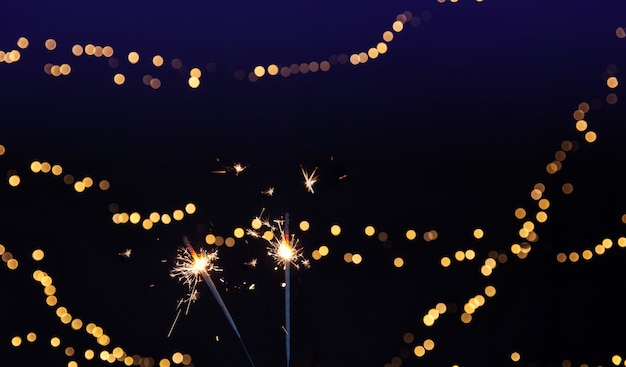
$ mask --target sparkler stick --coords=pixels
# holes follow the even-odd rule
[[[209,274],[205,271],[201,271],[200,273],[207,284],[211,292],[217,301],[231,326],[238,338],[249,361],[253,367],[255,366],[253,361],[246,347],[235,323],[226,306]],[[195,260],[199,258],[197,254],[186,237],[182,237],[185,245]]]
[[[287,367],[289,367],[290,363],[290,336],[291,332],[290,325],[290,261],[285,261],[285,318],[286,340],[286,362]],[[289,232],[289,214],[288,211],[285,215],[284,240],[286,247],[291,251]]]

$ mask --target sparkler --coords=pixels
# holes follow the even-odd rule
[[[289,213],[286,213],[284,221],[276,220],[277,226],[278,234],[273,236],[269,241],[268,254],[275,260],[277,267],[283,265],[285,274],[285,322],[284,329],[286,337],[286,359],[287,367],[290,365],[290,338],[291,334],[290,315],[291,311],[290,298],[290,269],[292,264],[297,270],[301,263],[308,267],[308,262],[303,257],[301,248],[298,247],[298,241],[289,231]],[[266,220],[263,224],[273,229],[275,228],[269,225]],[[284,228],[282,225],[284,222]]]
[[[209,252],[201,248],[199,255],[194,249],[186,237],[183,238],[185,246],[177,257],[176,265],[169,275],[176,277],[190,288],[190,294],[187,303],[187,312],[191,303],[197,299],[197,292],[196,287],[200,279],[204,279],[213,295],[217,301],[241,344],[250,364],[254,367],[254,364],[235,323],[223,300],[209,274],[209,272],[221,270],[213,263],[217,258],[217,252]],[[174,326],[173,324],[170,330],[170,334]],[[176,320],[180,313],[179,309]],[[181,302],[178,303],[180,308]]]

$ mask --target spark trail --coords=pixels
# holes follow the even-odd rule
[[[253,361],[249,353],[234,321],[227,308],[214,283],[208,273],[208,272],[203,269],[200,273],[207,284],[211,292],[217,301],[221,308],[224,314],[238,338],[248,359],[250,363],[253,367],[255,366]],[[187,237],[183,237],[184,244],[196,262],[200,258],[195,251],[188,240]]]

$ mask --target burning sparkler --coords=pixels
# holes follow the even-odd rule
[[[185,236],[183,239],[185,247],[180,249],[175,266],[171,271],[170,275],[177,278],[189,287],[190,291],[188,298],[179,303],[177,316],[170,330],[170,334],[180,314],[181,304],[187,303],[187,313],[191,303],[197,299],[198,295],[196,288],[201,279],[204,279],[221,308],[224,314],[238,338],[250,363],[254,367],[254,364],[251,358],[235,323],[217,289],[209,273],[222,270],[215,265],[215,261],[218,258],[217,251],[211,252],[202,249],[197,254]]]
[[[253,220],[253,226],[256,221],[257,225],[261,224],[273,232],[271,237],[263,237],[269,242],[268,251],[268,255],[273,258],[278,268],[283,266],[285,274],[285,281],[284,285],[285,291],[285,322],[284,329],[286,337],[286,357],[287,367],[290,365],[290,338],[291,334],[290,317],[291,306],[290,299],[290,271],[292,265],[297,269],[302,265],[309,267],[309,262],[302,256],[302,249],[298,246],[299,242],[289,231],[289,213],[285,213],[285,220],[273,220],[278,225],[274,226],[268,220],[261,217],[263,210],[261,214]]]

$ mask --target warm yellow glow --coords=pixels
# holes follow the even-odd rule
[[[369,225],[365,227],[364,232],[366,235],[366,236],[370,237],[374,235],[375,233],[375,228],[373,226]]]
[[[407,230],[405,236],[406,234],[406,238],[411,241],[414,240],[417,236],[417,232],[415,230],[411,229],[409,230]]]
[[[182,220],[184,216],[184,212],[182,210],[178,209],[176,211],[175,209],[172,215],[172,216],[174,220],[180,221]]]
[[[39,173],[41,170],[41,163],[38,161],[33,161],[30,166],[31,171],[34,173]]]
[[[129,52],[127,57],[128,61],[132,64],[137,64],[140,58],[140,57],[138,53],[134,51],[130,51],[132,52]]]
[[[339,235],[341,232],[341,227],[339,225],[335,224],[336,225],[332,225],[330,231],[333,236],[339,236]]]
[[[299,223],[299,227],[301,231],[308,231],[310,229],[310,225],[308,221],[304,220]]]
[[[586,130],[588,126],[587,122],[584,120],[578,120],[575,126],[578,131],[582,132]]]
[[[174,363],[177,364],[181,364],[183,361],[183,357],[182,353],[178,352],[175,352],[172,356],[171,358]]]
[[[618,80],[616,77],[613,76],[608,78],[606,83],[609,88],[615,88],[619,85]]]
[[[255,76],[259,78],[264,76],[266,71],[264,67],[259,65],[255,67],[253,72]]]
[[[385,31],[382,36],[383,40],[386,42],[391,42],[393,40],[394,36],[392,32],[390,31]]]
[[[19,38],[16,44],[19,48],[24,49],[28,47],[29,45],[29,40],[25,37],[19,37]]]
[[[433,340],[431,339],[426,339],[423,343],[424,348],[428,351],[432,351],[430,350],[434,349],[435,344]]]
[[[153,222],[149,219],[147,218],[142,221],[142,228],[146,230],[150,230],[154,226],[154,222]]]
[[[236,238],[243,238],[245,234],[245,232],[243,228],[242,228],[239,227],[234,229],[233,234]]]
[[[402,31],[404,26],[402,22],[400,21],[395,21],[392,25],[392,29],[396,32],[400,32]]]
[[[322,256],[319,252],[319,250],[314,250],[312,253],[312,258],[315,260],[319,260],[323,257]]]
[[[482,229],[478,228],[474,230],[473,234],[476,239],[480,239],[483,238],[484,234],[484,231]]]
[[[518,352],[514,352],[512,353],[511,353],[510,357],[513,362],[517,362],[519,361],[521,357],[519,353]]]
[[[448,257],[442,257],[440,261],[440,264],[444,267],[449,267],[451,264],[451,259]]]
[[[585,133],[585,139],[588,143],[592,143],[596,141],[597,139],[597,134],[593,131],[589,131]]]
[[[19,185],[21,181],[20,177],[18,175],[14,174],[10,176],[8,181],[10,186],[15,187]]]
[[[139,223],[141,219],[141,215],[137,212],[134,212],[130,214],[129,219],[132,224],[137,224]]]
[[[292,248],[287,244],[283,242],[284,243],[281,243],[278,249],[278,255],[283,259],[287,261],[293,260],[292,259],[295,254]]]
[[[216,236],[213,234],[207,234],[205,237],[205,242],[209,245],[211,245],[215,244],[216,240]]]
[[[188,214],[194,214],[196,210],[196,208],[195,204],[191,203],[187,203],[185,207],[185,212]]]
[[[274,76],[278,74],[279,70],[278,66],[274,64],[270,64],[267,69],[267,73],[272,76]]]
[[[58,347],[60,344],[60,338],[56,337],[52,337],[50,341],[50,345],[53,347]]]
[[[192,88],[194,89],[199,87],[200,83],[200,79],[195,77],[190,77],[188,80],[188,85]]]
[[[420,345],[419,345],[414,348],[414,353],[417,357],[421,357],[425,355],[425,351],[426,352],[424,347]]]
[[[114,75],[114,83],[118,85],[121,85],[125,83],[125,78],[124,74],[118,73]]]
[[[57,48],[57,44],[56,40],[52,39],[47,39],[44,44],[46,49],[51,51]]]
[[[329,248],[327,246],[323,245],[321,247],[320,245],[319,251],[318,249],[320,255],[323,256],[327,256],[329,253]]]
[[[384,54],[388,51],[388,47],[386,43],[382,42],[379,42],[376,47],[377,50],[380,55]]]
[[[262,226],[263,225],[261,220],[258,218],[254,218],[251,222],[251,227],[256,230],[260,229]]]
[[[517,208],[515,211],[515,217],[518,219],[523,219],[526,215],[526,211],[522,208]]]
[[[400,257],[396,257],[398,258],[395,258],[393,263],[396,268],[400,268],[404,266],[404,260]]]

